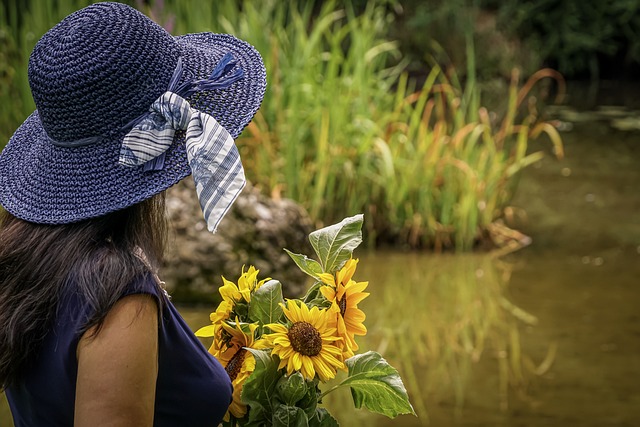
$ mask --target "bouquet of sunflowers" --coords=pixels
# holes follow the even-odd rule
[[[223,300],[211,316],[212,324],[199,329],[196,333],[199,337],[214,337],[209,351],[224,365],[233,383],[233,400],[223,422],[223,426],[338,426],[337,422],[320,403],[326,394],[340,387],[350,387],[355,407],[364,408],[391,417],[414,412],[399,374],[381,355],[373,351],[357,354],[359,348],[354,337],[366,335],[365,314],[357,305],[370,294],[365,291],[369,282],[356,282],[353,278],[359,260],[351,258],[353,251],[362,241],[362,215],[356,215],[336,224],[310,233],[309,238],[318,260],[287,251],[299,268],[314,279],[315,283],[301,299],[283,299],[281,282],[267,278],[258,280],[258,271],[252,266],[242,273],[236,284],[223,278],[223,285],[219,290]],[[346,378],[325,392],[320,387],[334,378],[339,370],[346,371]]]

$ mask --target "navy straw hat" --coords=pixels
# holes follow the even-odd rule
[[[191,173],[184,142],[184,131],[177,131],[160,168],[126,167],[119,163],[122,141],[134,122],[148,111],[151,105],[174,83],[178,86],[208,79],[230,53],[233,60],[224,71],[242,76],[220,89],[194,85],[185,97],[192,107],[213,117],[235,140],[260,107],[266,85],[266,74],[260,55],[252,46],[229,35],[202,33],[174,37],[137,10],[121,3],[98,3],[71,14],[43,36],[33,50],[29,63],[29,81],[37,109],[16,131],[0,155],[0,204],[13,215],[33,223],[56,224],[69,223],[98,216],[130,206],[165,190]]]

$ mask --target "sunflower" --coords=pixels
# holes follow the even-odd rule
[[[233,398],[228,411],[224,419],[228,422],[230,414],[237,418],[243,417],[247,411],[246,405],[242,403],[241,396],[243,386],[245,381],[255,369],[255,360],[251,352],[246,348],[263,348],[262,340],[255,341],[255,331],[258,326],[257,324],[241,324],[236,317],[236,322],[233,326],[225,322],[221,323],[222,331],[222,335],[225,336],[224,344],[220,345],[212,353],[222,365],[232,381],[233,389]]]
[[[251,265],[246,273],[243,268],[237,285],[223,277],[223,286],[220,287],[219,292],[223,299],[214,312],[210,314],[211,325],[200,328],[195,334],[200,337],[218,337],[221,331],[222,323],[231,317],[232,313],[238,304],[245,304],[250,302],[252,292],[261,287],[269,278],[258,281],[257,276],[260,271]],[[216,345],[216,338],[211,348]]]
[[[317,307],[310,308],[305,304],[298,305],[294,300],[288,300],[286,306],[282,304],[284,313],[290,324],[288,326],[278,323],[265,325],[273,332],[264,336],[267,343],[273,348],[272,353],[279,356],[280,362],[278,369],[287,368],[287,374],[291,375],[295,371],[300,371],[304,377],[310,380],[317,376],[324,382],[335,377],[336,371],[344,368],[341,348],[337,346],[336,342],[340,345],[341,338],[335,335],[335,328],[329,327],[331,313],[327,310],[322,310]]]
[[[238,280],[237,285],[223,277],[223,285],[219,290],[220,294],[225,302],[226,301],[233,305],[243,301],[249,304],[251,297],[251,293],[262,286],[269,278],[258,281],[257,276],[259,272],[254,266],[250,266],[246,273],[243,266],[241,275]]]
[[[358,260],[356,259],[349,259],[342,268],[334,275],[326,273],[321,274],[320,278],[326,286],[322,286],[320,290],[325,298],[332,303],[333,313],[335,313],[335,324],[339,336],[343,338],[344,346],[344,357],[347,358],[353,356],[355,351],[359,348],[355,340],[355,335],[365,335],[367,330],[363,323],[366,317],[363,311],[358,308],[358,304],[370,294],[364,291],[368,285],[368,282],[357,282],[352,279]]]

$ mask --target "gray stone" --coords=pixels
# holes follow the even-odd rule
[[[244,266],[253,265],[260,270],[259,279],[270,277],[281,281],[285,297],[296,297],[301,295],[310,283],[307,276],[300,271],[283,249],[312,256],[312,250],[307,237],[313,229],[312,223],[306,211],[292,200],[265,197],[255,188],[248,184],[220,224],[216,235],[208,232],[198,202],[192,178],[189,177],[167,191],[167,208],[170,225],[169,241],[166,259],[161,275],[174,299],[180,302],[207,302],[218,299],[217,289],[222,283],[221,276],[236,283]]]

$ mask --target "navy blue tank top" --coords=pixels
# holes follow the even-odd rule
[[[230,380],[224,369],[206,350],[187,325],[152,275],[145,275],[129,285],[123,296],[134,294],[149,294],[154,296],[162,309],[162,317],[159,327],[159,366],[156,389],[154,427],[180,427],[217,426],[221,421],[231,401],[232,388]],[[76,293],[70,292],[61,298],[57,316],[34,363],[20,382],[6,389],[6,396],[10,406],[16,427],[73,427],[74,409],[77,369],[76,349],[81,336],[79,332],[91,314],[86,301],[82,301]]]

